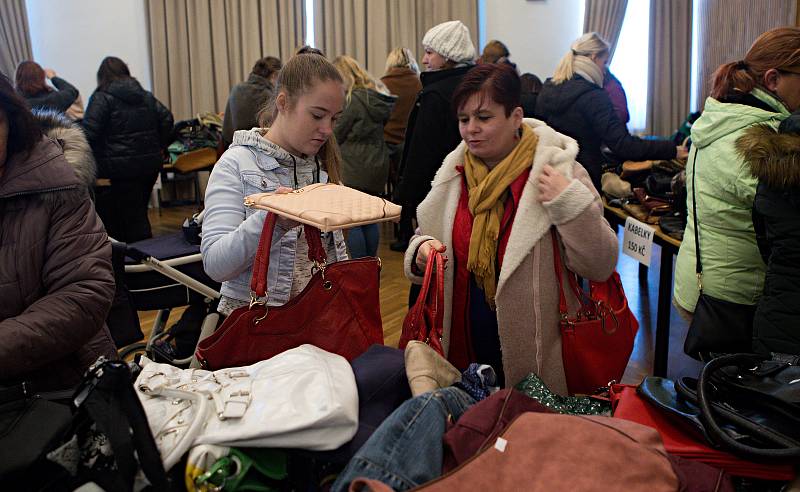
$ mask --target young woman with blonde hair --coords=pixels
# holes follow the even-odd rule
[[[535,112],[537,117],[556,130],[577,140],[580,148],[577,160],[586,168],[595,187],[599,190],[604,159],[600,150],[604,143],[620,160],[670,159],[678,156],[685,157],[685,150],[676,147],[668,141],[644,140],[631,136],[625,125],[617,116],[609,96],[603,89],[604,76],[609,56],[609,45],[596,33],[587,33],[577,39],[559,63],[552,78],[546,81],[537,99]]]
[[[352,58],[344,55],[336,58],[333,63],[341,74],[345,84],[347,104],[335,127],[334,132],[341,149],[342,161],[342,179],[344,185],[375,195],[380,195],[384,193],[389,171],[389,152],[384,140],[384,126],[388,120],[396,98],[388,94],[382,83],[377,81]],[[370,224],[350,229],[347,236],[347,243],[351,257],[356,258],[377,255],[379,236],[379,224]]]
[[[205,211],[201,249],[205,271],[215,280],[223,282],[218,312],[226,315],[250,301],[250,283],[254,258],[267,212],[243,206],[246,195],[264,192],[284,193],[317,182],[341,182],[339,153],[333,130],[345,104],[345,89],[341,75],[329,61],[317,54],[300,54],[292,57],[279,72],[273,98],[259,114],[259,128],[234,133],[233,142],[214,167],[206,192]],[[308,257],[307,244],[302,227],[295,222],[279,217],[270,253],[269,277],[267,281],[268,305],[282,305],[301,292],[310,279],[312,264]],[[347,254],[342,232],[324,233],[322,240],[329,262],[347,259]]]

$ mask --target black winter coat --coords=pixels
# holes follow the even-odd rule
[[[579,145],[577,160],[588,172],[596,188],[600,190],[600,179],[604,160],[601,153],[601,147],[604,143],[619,159],[639,161],[651,159],[670,159],[676,157],[676,147],[671,141],[645,140],[632,136],[616,115],[611,101],[604,89],[576,75],[573,79],[559,84],[554,84],[551,79],[547,80],[537,98],[536,105],[536,117],[544,121],[555,130],[575,139]]]
[[[768,126],[757,126],[747,130],[737,142],[737,149],[749,164],[752,174],[759,179],[753,213],[757,235],[763,235],[764,241],[758,244],[767,265],[764,289],[755,314],[753,334],[753,347],[756,352],[767,355],[771,352],[800,354],[800,135],[780,134]]]
[[[53,77],[51,81],[57,90],[50,91],[41,93],[35,96],[24,96],[31,109],[54,110],[61,113],[65,112],[73,103],[77,98],[80,92],[75,87],[65,80],[58,77]]]
[[[433,178],[445,158],[462,140],[459,132],[457,119],[451,106],[452,95],[463,77],[473,66],[466,66],[446,70],[423,72],[421,76],[422,89],[418,95],[409,118],[400,170],[401,180],[399,187],[399,201],[405,207],[411,207],[415,212],[417,207],[430,191]]]
[[[82,124],[98,164],[98,177],[114,179],[152,179],[153,174],[159,171],[162,161],[162,150],[171,143],[173,123],[172,113],[133,78],[111,82],[105,89],[97,89],[90,98]]]

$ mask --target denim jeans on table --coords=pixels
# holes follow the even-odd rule
[[[449,387],[424,394],[406,401],[387,418],[351,460],[333,485],[332,492],[346,491],[350,483],[359,476],[379,480],[398,492],[407,490],[442,476],[443,445],[442,438],[447,429],[448,417],[455,421],[476,401],[460,388]]]
[[[351,259],[367,257],[373,257],[377,256],[379,240],[379,224],[369,224],[352,228],[348,232],[346,240]]]

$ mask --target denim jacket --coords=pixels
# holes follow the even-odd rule
[[[268,212],[243,206],[244,198],[250,194],[274,191],[280,186],[296,188],[318,181],[327,182],[327,173],[318,170],[314,161],[296,157],[263,138],[258,129],[235,132],[232,145],[222,156],[213,169],[206,190],[201,250],[204,269],[210,277],[222,283],[221,294],[226,297],[247,302],[250,298],[250,284],[254,260],[265,218]],[[268,305],[282,305],[289,301],[296,254],[295,250],[300,227],[287,230],[276,225],[271,248],[267,282]],[[328,262],[339,261],[348,258],[342,231],[324,234],[322,239],[328,253]]]

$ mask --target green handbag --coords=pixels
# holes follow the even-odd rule
[[[195,479],[196,490],[216,490],[228,492],[276,492],[286,489],[284,480],[288,477],[286,453],[278,450],[262,448],[231,448],[228,455],[217,460],[208,471]]]

